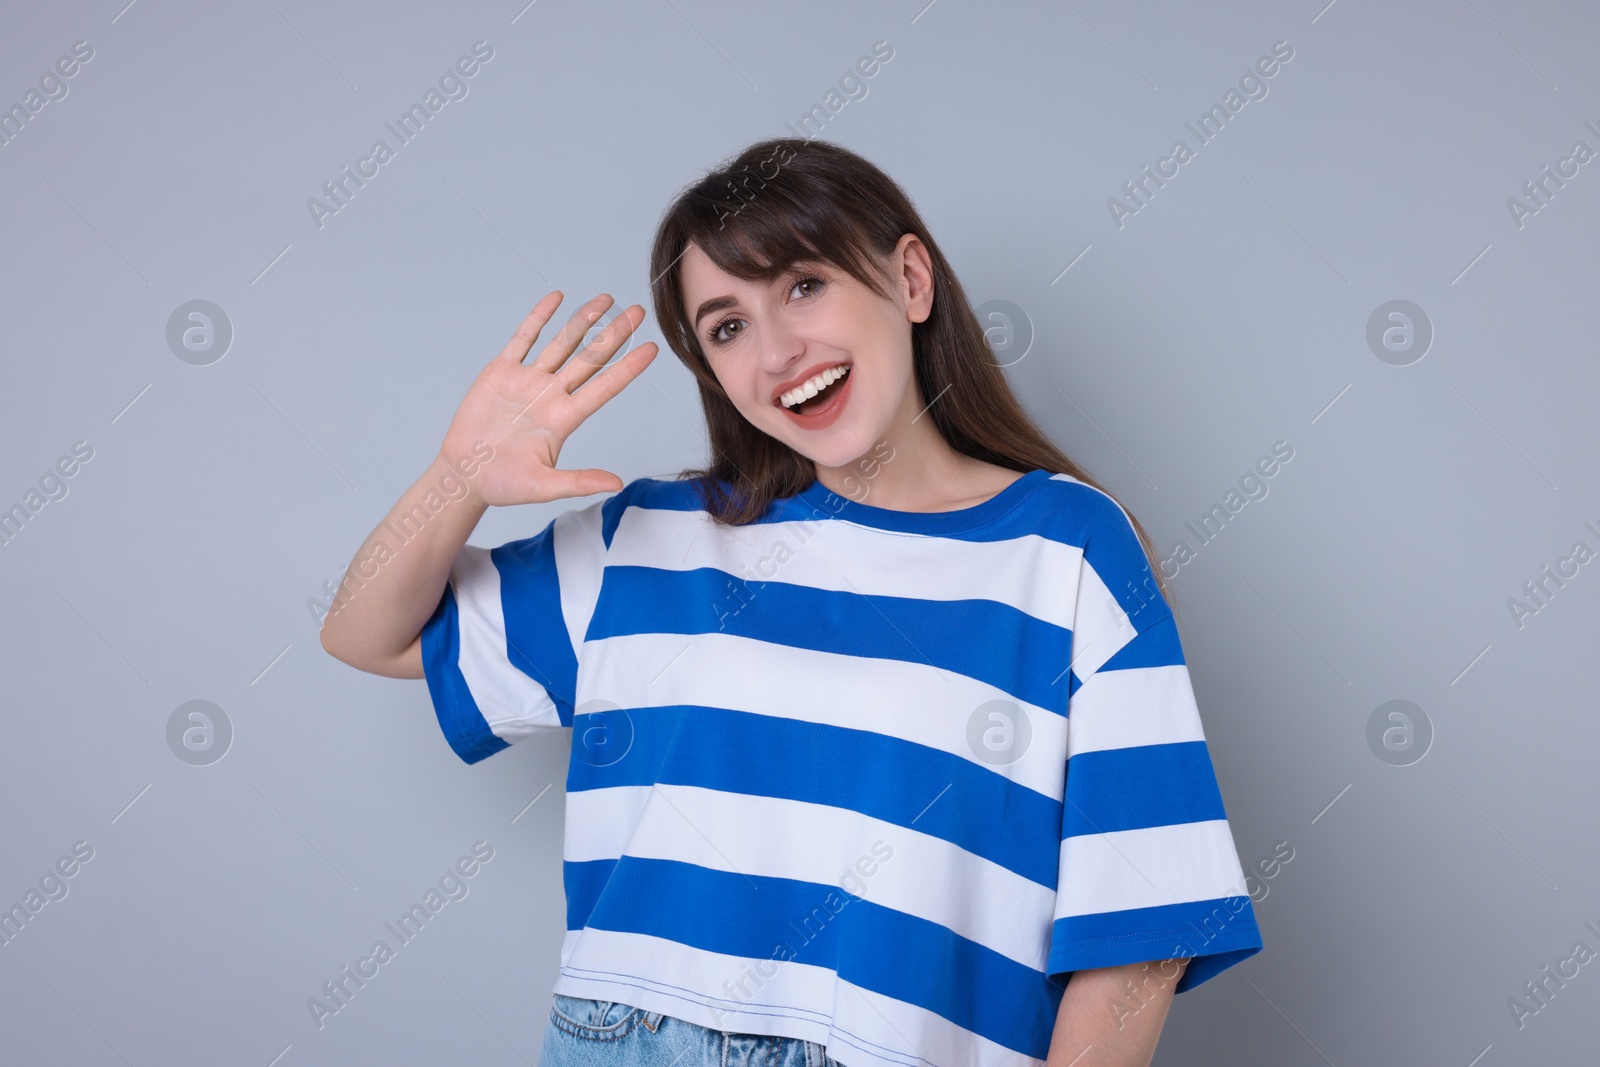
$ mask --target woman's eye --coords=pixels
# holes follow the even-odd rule
[[[730,338],[721,335],[724,328],[736,326],[740,320],[733,318],[728,318],[717,323],[708,331],[707,338],[713,343],[726,343]]]
[[[742,320],[732,317],[719,321],[706,332],[707,342],[718,345],[725,344],[732,340],[731,336],[724,335],[724,330],[729,330],[735,335],[743,330],[739,328]],[[810,286],[809,291],[801,293],[802,296],[811,296],[825,286],[825,280],[815,276],[805,276],[796,280],[791,289],[791,293],[803,286]]]

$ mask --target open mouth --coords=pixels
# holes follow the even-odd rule
[[[809,415],[829,405],[839,393],[851,370],[851,365],[845,364],[826,371],[779,398],[779,405],[792,414]]]

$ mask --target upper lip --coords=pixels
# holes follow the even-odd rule
[[[771,397],[773,404],[781,404],[780,398],[785,394],[821,373],[831,368],[850,365],[851,360],[839,360],[816,364],[792,378],[781,384],[773,390]]]

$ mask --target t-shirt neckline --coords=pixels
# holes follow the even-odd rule
[[[798,498],[836,518],[862,525],[892,531],[910,533],[948,533],[972,530],[995,520],[1012,508],[1044,481],[1053,476],[1049,470],[1035,469],[1023,474],[994,496],[976,505],[951,511],[919,512],[890,509],[853,500],[835,493],[816,479],[797,494]]]

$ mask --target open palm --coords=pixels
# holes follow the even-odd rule
[[[522,361],[562,300],[561,292],[545,295],[523,321],[503,350],[484,367],[459,405],[441,446],[440,457],[456,471],[465,457],[482,462],[485,443],[494,451],[468,481],[469,492],[485,504],[503,506],[618,491],[624,486],[619,476],[600,469],[560,470],[556,466],[563,443],[581,423],[626,386],[652,361],[659,348],[651,341],[636,347],[601,373],[600,369],[643,321],[645,311],[637,303],[622,313],[575,359],[571,357],[585,333],[613,301],[604,293],[582,306],[530,364]]]

